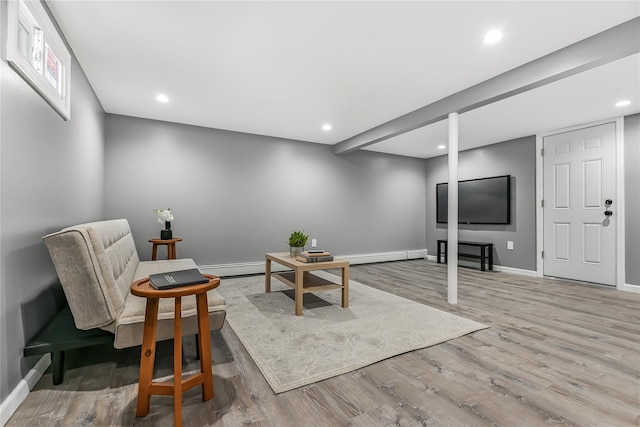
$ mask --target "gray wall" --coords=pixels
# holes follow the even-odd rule
[[[72,63],[71,120],[66,122],[28,85],[3,60],[1,64],[0,141],[1,162],[0,281],[0,400],[3,401],[40,357],[23,358],[22,353],[25,342],[41,329],[64,301],[47,249],[40,239],[44,235],[70,224],[103,219],[104,187],[104,112],[76,60]],[[6,2],[1,2],[1,16],[6,16]],[[1,43],[5,45],[4,34]]]
[[[624,117],[625,171],[625,233],[626,255],[626,284],[640,285],[640,114]]]
[[[530,136],[466,151],[460,152],[458,170],[459,180],[496,176],[508,174],[512,176],[511,189],[511,225],[473,225],[459,224],[459,240],[466,240],[490,242],[494,244],[494,264],[525,270],[536,270],[535,172],[535,136]],[[426,237],[429,254],[436,254],[437,239],[447,239],[447,224],[436,224],[436,184],[448,181],[447,155],[426,160]],[[514,251],[506,250],[506,243],[509,239],[514,242]]]
[[[288,251],[287,240],[292,230],[301,229],[317,240],[320,247],[344,255],[425,248],[425,188],[423,160],[363,151],[344,156],[333,155],[331,146],[115,115],[106,115],[106,216],[110,218],[126,217],[130,222],[141,259],[150,259],[151,246],[147,239],[158,237],[162,226],[156,222],[154,208],[171,208],[175,215],[174,236],[185,239],[177,246],[178,256],[194,258],[199,266],[264,260],[264,252]]]

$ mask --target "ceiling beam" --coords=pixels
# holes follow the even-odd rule
[[[396,136],[446,119],[451,112],[463,113],[533,89],[640,52],[640,16],[626,22],[537,59],[404,115],[340,142],[334,146],[334,154],[345,154]]]

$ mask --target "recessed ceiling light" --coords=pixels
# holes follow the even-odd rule
[[[328,131],[332,129],[332,126],[331,125],[327,123],[328,124],[324,124],[322,127],[323,130]]]
[[[439,145],[436,147],[440,150],[442,150],[446,148],[446,146],[442,144],[440,145]]]
[[[621,107],[626,106],[631,104],[631,101],[627,100],[623,100],[618,102],[614,105],[617,107]]]
[[[492,44],[497,42],[502,39],[503,35],[501,31],[496,29],[489,31],[485,36],[483,40],[485,44]]]
[[[156,100],[159,102],[163,103],[167,103],[169,100],[169,99],[166,95],[162,94],[160,94],[156,96]]]

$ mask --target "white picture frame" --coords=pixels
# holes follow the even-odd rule
[[[40,1],[22,0],[7,0],[7,34],[6,59],[9,65],[28,83],[66,120],[70,120],[71,76],[71,55],[60,34]]]

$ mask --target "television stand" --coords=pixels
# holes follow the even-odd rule
[[[480,267],[481,271],[485,271],[485,261],[488,265],[488,270],[493,270],[493,243],[481,242],[459,241],[458,244],[459,251],[458,253],[459,257],[464,257],[469,258],[480,259]],[[441,257],[444,253],[444,263],[447,264],[448,241],[445,239],[437,240],[437,263],[441,263]],[[475,253],[463,252],[460,251],[460,247],[480,247],[480,254]]]

